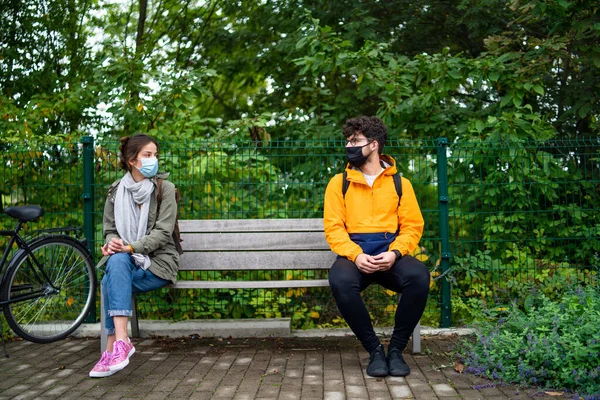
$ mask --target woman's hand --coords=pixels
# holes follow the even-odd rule
[[[122,239],[118,238],[113,238],[109,243],[105,244],[102,248],[102,253],[104,256],[108,256],[112,255],[116,253],[127,253],[131,251],[129,245],[125,245]]]

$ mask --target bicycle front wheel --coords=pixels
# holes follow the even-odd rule
[[[10,262],[0,296],[3,302],[9,302],[5,307],[5,319],[15,333],[24,339],[39,343],[48,343],[66,338],[81,324],[95,302],[96,282],[95,271],[90,254],[85,247],[76,240],[66,235],[50,235],[34,241],[30,245],[31,255],[22,249],[18,251]]]

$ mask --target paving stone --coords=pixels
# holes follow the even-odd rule
[[[0,382],[0,394],[5,390],[22,382],[23,380],[18,377],[7,376],[5,380]]]
[[[70,386],[68,385],[63,384],[59,384],[44,393],[44,395],[54,396],[58,396],[66,392],[70,389]]]
[[[392,400],[393,398],[389,392],[390,391],[385,391],[387,392],[369,392],[369,400]]]
[[[306,385],[323,385],[323,379],[322,375],[305,374],[303,379],[303,383]]]
[[[300,400],[301,398],[301,391],[297,390],[295,391],[290,391],[286,388],[285,392],[283,389],[279,394],[278,399],[279,400]]]
[[[208,392],[201,391],[203,392],[195,392],[191,395],[189,399],[192,400],[208,400],[212,398],[213,392],[212,391]]]
[[[322,399],[324,395],[324,393],[323,386],[314,385],[310,385],[310,386],[305,385],[302,387],[301,398],[301,399],[305,399],[309,400],[314,399]]]
[[[257,396],[258,397],[272,397],[276,398],[278,395],[280,390],[280,386],[278,384],[277,386],[273,385],[261,385],[258,391]]]
[[[367,391],[366,386],[365,386],[346,385],[346,392],[349,398],[350,397],[357,397],[366,396],[368,395]]]
[[[409,398],[413,396],[412,392],[409,386],[407,385],[394,385],[389,387],[390,392],[392,396],[394,399],[399,398]]]
[[[325,391],[336,392],[340,391],[343,392],[344,390],[344,381],[341,379],[325,379],[324,381],[324,385]]]
[[[462,399],[467,400],[482,400],[486,399],[480,392],[474,389],[461,389],[463,390],[459,390],[460,396],[461,394]],[[502,398],[506,399],[506,396]]]
[[[254,400],[255,397],[254,394],[244,393],[236,393],[236,394],[233,399],[234,400]]]
[[[303,370],[295,369],[287,369],[285,372],[285,376],[289,378],[302,378],[304,372]]]
[[[389,382],[386,381],[386,379],[367,379],[366,382],[366,386],[369,393],[373,392],[382,391],[386,391],[388,390],[388,386],[387,386]]]
[[[459,395],[458,394],[454,388],[448,384],[433,384],[432,387],[435,393],[440,397],[456,397]]]
[[[345,393],[340,391],[325,391],[324,396],[324,400],[345,400]]]
[[[3,390],[3,395],[11,397],[17,396],[24,392],[32,389],[32,385],[28,385],[18,384],[4,391]]]
[[[219,398],[232,398],[234,397],[236,392],[237,386],[219,386],[214,393],[214,397]]]
[[[26,400],[35,398],[39,396],[42,392],[42,390],[31,389],[23,392],[13,397],[12,398],[12,399],[19,400]]]
[[[99,339],[68,339],[59,343],[40,345],[22,341],[8,342],[9,359],[0,359],[0,399],[58,399],[62,400],[113,399],[165,399],[256,400],[260,399],[309,400],[384,400],[409,398],[427,400],[461,398],[465,400],[551,399],[536,389],[520,390],[513,386],[501,386],[482,378],[467,374],[458,374],[451,368],[446,353],[450,341],[439,337],[423,339],[423,354],[415,355],[405,352],[404,356],[412,371],[408,377],[373,378],[366,375],[368,357],[354,337],[343,338],[231,339],[220,341],[213,339],[161,339],[133,340],[138,350],[127,367],[113,376],[102,379],[90,379],[87,374],[99,358]]]

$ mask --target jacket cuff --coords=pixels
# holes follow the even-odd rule
[[[111,233],[112,234],[108,234],[105,238],[105,244],[107,244],[114,238],[119,238],[119,236],[115,234]]]
[[[361,252],[354,253],[347,256],[348,259],[354,263],[359,255],[362,254],[362,250]]]
[[[404,256],[408,254],[409,252],[408,253],[407,249],[398,247],[390,247],[388,251],[398,250],[400,252],[401,256]]]
[[[138,240],[138,241],[131,243],[128,244],[134,249],[135,253],[141,254],[145,254],[144,247],[141,241]]]

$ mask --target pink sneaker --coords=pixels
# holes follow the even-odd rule
[[[121,370],[126,367],[129,363],[129,359],[135,352],[135,348],[128,338],[127,342],[122,340],[118,340],[114,343],[113,348],[113,355],[108,365],[108,366],[112,374]]]
[[[111,360],[113,356],[112,352],[104,351],[100,359],[89,373],[89,377],[96,378],[100,378],[109,376],[115,373],[117,371],[110,371],[109,366]]]

